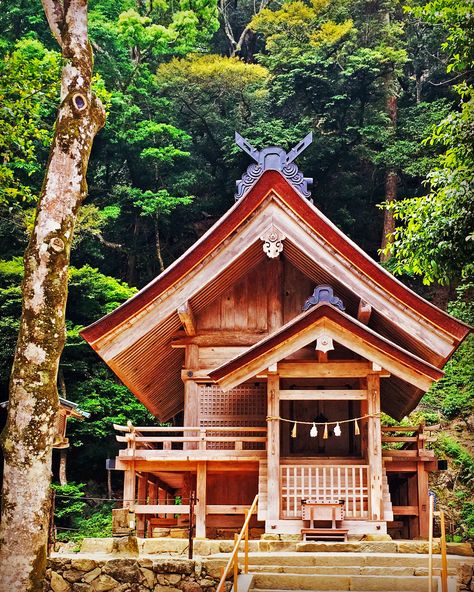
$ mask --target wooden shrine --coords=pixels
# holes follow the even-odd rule
[[[124,472],[124,506],[135,513],[138,535],[150,534],[155,525],[186,524],[191,490],[196,492],[196,537],[214,536],[217,528],[239,528],[255,494],[259,494],[258,514],[252,524],[270,533],[300,533],[303,527],[303,501],[324,505],[344,504],[344,515],[337,527],[349,533],[384,533],[397,527],[402,537],[427,537],[428,473],[438,467],[433,452],[425,447],[429,437],[423,427],[382,428],[381,410],[399,421],[413,409],[433,382],[443,377],[442,367],[468,333],[470,328],[416,295],[363,252],[319,211],[309,198],[308,183],[293,161],[312,139],[308,137],[288,153],[275,146],[258,151],[237,134],[237,142],[254,160],[237,186],[236,203],[195,245],[135,296],[81,333],[121,380],[161,422],[170,422],[169,427],[115,426],[123,446],[115,460],[115,469]]]

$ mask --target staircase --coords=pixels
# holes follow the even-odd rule
[[[269,553],[251,554],[249,558],[249,587],[239,585],[239,592],[246,590],[257,592],[269,591],[280,592],[295,590],[312,592],[321,591],[394,592],[425,592],[428,588],[427,555],[376,553],[336,553],[315,554],[311,553]],[[439,558],[434,558],[434,567],[433,592],[441,590],[439,578]],[[450,565],[448,581],[450,590],[456,590],[455,580],[456,566],[454,563]]]

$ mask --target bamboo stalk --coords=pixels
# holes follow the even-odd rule
[[[433,517],[434,503],[434,499],[433,495],[429,495],[429,546],[428,569],[428,592],[432,592],[433,588],[433,525]]]
[[[447,556],[446,547],[445,524],[445,520],[444,511],[440,509],[440,516],[441,538],[441,574],[442,592],[448,592],[448,575]]]
[[[234,554],[233,571],[233,592],[238,592],[238,556],[239,540],[239,536],[236,532],[234,535],[234,544],[236,549],[236,553]]]

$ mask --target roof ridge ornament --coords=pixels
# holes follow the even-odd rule
[[[334,295],[334,291],[332,286],[326,284],[322,284],[317,286],[314,290],[312,295],[306,300],[303,306],[303,312],[304,312],[315,306],[320,303],[325,302],[330,304],[342,311],[344,311],[345,307],[341,299]]]
[[[282,148],[275,146],[270,146],[259,151],[246,139],[237,132],[235,132],[235,141],[238,146],[252,158],[255,160],[256,164],[250,164],[240,180],[236,182],[237,188],[234,199],[238,200],[243,197],[256,182],[263,173],[268,170],[278,170],[300,194],[305,198],[309,198],[311,194],[307,186],[313,182],[313,178],[306,178],[293,161],[312,143],[313,136],[311,132],[287,153]]]

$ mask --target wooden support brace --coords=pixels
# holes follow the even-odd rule
[[[184,329],[187,336],[192,337],[196,335],[196,324],[193,312],[189,301],[187,301],[177,308],[177,312]]]
[[[372,306],[367,302],[365,300],[361,299],[359,302],[357,317],[360,322],[366,325],[368,325],[371,316],[372,310]]]

